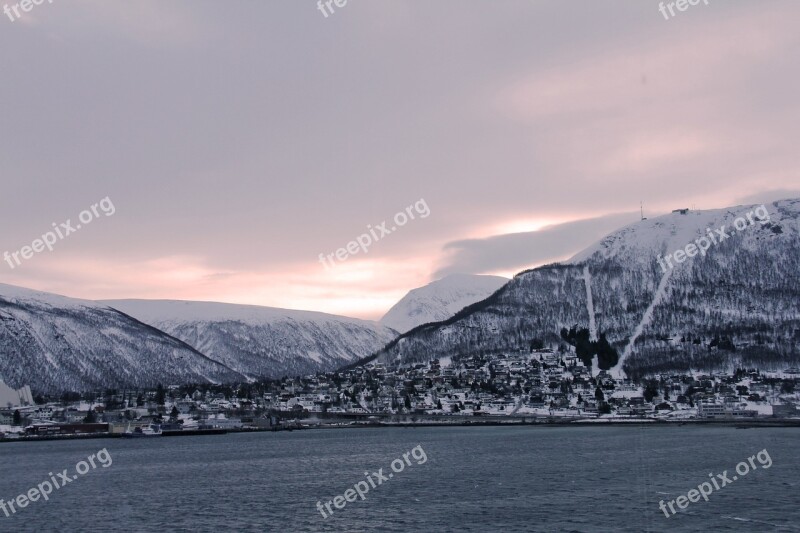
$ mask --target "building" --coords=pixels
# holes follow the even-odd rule
[[[800,416],[800,412],[795,405],[788,404],[790,405],[772,405],[773,413],[773,417],[780,418],[788,418],[793,417]]]
[[[0,407],[5,407],[9,408],[14,407],[34,404],[30,387],[26,386],[18,390],[13,389],[0,380]]]
[[[702,418],[718,418],[726,416],[726,411],[724,405],[715,403],[707,402],[700,402],[698,405],[698,415]]]

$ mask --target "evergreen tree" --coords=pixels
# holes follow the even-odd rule
[[[163,386],[159,383],[157,386],[156,393],[156,397],[155,397],[157,405],[164,405],[166,396],[165,391]]]
[[[651,402],[658,394],[658,390],[656,386],[653,382],[648,382],[648,383],[644,391],[644,397],[647,402]]]
[[[90,408],[86,416],[83,421],[88,424],[89,423],[96,423],[97,421],[97,417],[94,408],[90,407]]]
[[[598,356],[598,365],[601,370],[609,370],[617,364],[619,360],[619,355],[617,351],[608,341],[605,334],[601,333],[598,341],[594,343],[594,347]]]

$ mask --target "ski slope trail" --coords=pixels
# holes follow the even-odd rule
[[[643,315],[641,320],[635,329],[622,355],[613,370],[615,374],[621,374],[623,365],[628,356],[632,353],[636,341],[643,332],[646,327],[651,323],[655,307],[665,298],[666,291],[673,269],[669,269],[662,277],[651,302]]]
[[[589,317],[589,324],[590,340],[595,342],[598,338],[596,327],[594,305],[592,295],[591,284],[592,280],[588,265],[585,265],[583,272],[584,282],[585,280],[587,310]]]

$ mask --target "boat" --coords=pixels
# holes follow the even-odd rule
[[[141,427],[135,427],[132,432],[129,428],[122,436],[125,438],[135,438],[154,437],[158,437],[162,436],[162,430],[159,425],[151,424],[152,425]]]

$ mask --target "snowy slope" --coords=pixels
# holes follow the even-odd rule
[[[613,233],[561,265],[549,265],[520,273],[497,293],[442,322],[419,328],[393,342],[380,356],[383,360],[419,360],[480,352],[526,349],[534,338],[555,346],[561,343],[560,329],[575,326],[591,329],[590,335],[604,334],[623,358],[620,362],[630,373],[637,374],[688,368],[726,368],[732,364],[778,367],[800,359],[800,199],[792,199],[766,204],[770,220],[762,225],[757,218],[740,231],[733,230],[734,220],[756,210],[756,205],[681,214],[670,214],[633,224]],[[658,259],[674,252],[723,225],[730,237],[709,248],[705,256],[698,255],[672,268],[661,269]]]
[[[697,351],[686,347],[658,346],[657,339],[684,333],[667,327],[664,320],[672,320],[672,308],[678,306],[692,311],[708,324],[705,331],[708,336],[729,333],[729,337],[737,336],[745,347],[759,344],[749,351],[771,352],[776,346],[756,343],[753,331],[773,329],[771,322],[777,320],[791,339],[797,334],[794,328],[799,317],[796,294],[798,275],[798,243],[800,231],[800,199],[790,199],[763,205],[747,205],[721,209],[670,214],[630,225],[618,231],[573,257],[568,263],[598,269],[611,262],[628,265],[633,272],[648,272],[655,258],[658,268],[636,307],[647,303],[625,345],[619,365],[615,370],[619,372],[632,355],[646,366],[655,358],[647,355],[647,343],[664,361],[673,353],[692,356]],[[692,250],[695,256],[679,263],[673,258],[678,249],[686,253],[688,244],[698,245],[704,238],[705,254]],[[778,347],[783,353],[793,352],[789,344]],[[734,315],[739,315],[738,327],[733,326]],[[763,291],[773,292],[766,300]],[[645,350],[637,342],[642,339]],[[630,303],[623,297],[620,302]]]
[[[765,234],[758,215],[764,211],[756,212],[760,205],[748,205],[713,210],[689,211],[685,214],[673,213],[631,224],[613,233],[579,253],[564,264],[581,264],[588,259],[613,258],[628,260],[644,265],[649,265],[656,256],[663,256],[682,248],[700,237],[708,235],[709,231],[718,240],[720,235],[714,230],[724,227],[728,238],[723,240],[723,245],[742,239],[749,243]],[[768,227],[773,224],[784,225],[797,232],[796,217],[799,199],[782,201],[764,205],[766,212],[765,222]],[[744,225],[740,224],[741,230],[735,229],[735,221],[740,218],[744,220]],[[717,247],[712,243],[706,255],[711,254]],[[747,219],[748,212],[751,214],[752,224]]]
[[[223,365],[210,359],[179,340],[101,304],[0,284],[0,374],[12,388],[27,385],[40,392],[57,392],[65,390],[86,390],[127,386],[154,386],[160,382],[166,384],[181,382],[215,382],[241,380],[242,376]]]
[[[374,322],[316,312],[280,309],[257,306],[202,302],[155,300],[114,300],[103,303],[186,342],[197,350],[237,371],[252,377],[278,377],[332,370],[374,353],[398,335],[396,331]]]
[[[406,332],[422,324],[444,320],[448,318],[467,306],[484,299],[492,294],[510,280],[506,278],[496,276],[453,274],[424,286],[411,291],[388,311],[379,322],[402,333]]]

